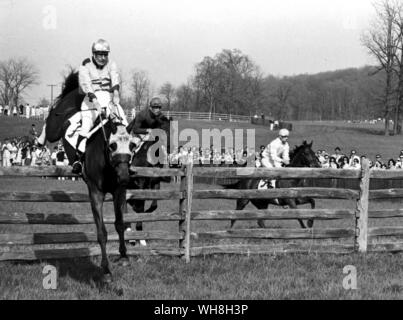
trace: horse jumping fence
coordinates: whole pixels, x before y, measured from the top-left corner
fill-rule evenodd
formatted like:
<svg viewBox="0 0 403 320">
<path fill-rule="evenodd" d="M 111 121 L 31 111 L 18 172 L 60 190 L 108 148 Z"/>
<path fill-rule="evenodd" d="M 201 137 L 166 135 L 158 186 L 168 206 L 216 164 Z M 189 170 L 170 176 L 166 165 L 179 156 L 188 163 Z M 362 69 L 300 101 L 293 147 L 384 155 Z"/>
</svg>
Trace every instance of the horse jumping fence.
<svg viewBox="0 0 403 320">
<path fill-rule="evenodd" d="M 188 263 L 193 256 L 223 253 L 252 254 L 302 252 L 335 253 L 403 251 L 403 242 L 398 241 L 403 235 L 403 226 L 369 227 L 368 219 L 403 218 L 403 209 L 370 210 L 369 200 L 403 198 L 403 189 L 369 190 L 370 178 L 382 179 L 403 178 L 403 171 L 370 171 L 368 163 L 364 163 L 361 171 L 354 170 L 299 168 L 274 168 L 269 170 L 252 168 L 194 168 L 190 165 L 180 169 L 132 168 L 138 176 L 152 177 L 165 176 L 178 176 L 181 181 L 178 190 L 128 190 L 127 197 L 137 199 L 178 200 L 178 210 L 174 212 L 152 213 L 127 213 L 124 218 L 128 223 L 161 221 L 178 223 L 177 230 L 158 230 L 125 232 L 126 240 L 157 240 L 164 243 L 145 247 L 128 247 L 128 255 L 136 255 L 141 254 L 179 256 L 184 257 Z M 86 231 L 42 231 L 18 232 L 10 231 L 12 226 L 43 226 L 61 227 L 94 224 L 92 214 L 88 212 L 89 204 L 85 212 L 61 212 L 49 213 L 2 210 L 0 214 L 0 260 L 37 260 L 93 256 L 100 254 L 96 234 Z M 220 189 L 200 190 L 194 188 L 194 181 L 196 177 L 284 179 L 360 179 L 360 190 L 310 187 L 283 189 L 255 190 L 228 190 Z M 297 197 L 309 197 L 317 199 L 339 199 L 356 201 L 356 209 L 335 208 L 323 209 L 287 209 L 281 208 L 262 210 L 218 210 L 196 211 L 192 209 L 194 201 L 206 199 L 225 199 L 294 198 Z M 342 219 L 349 221 L 352 227 L 338 228 L 329 228 L 295 229 L 283 228 L 211 230 L 205 231 L 199 230 L 192 226 L 192 221 L 219 221 L 232 220 L 252 220 L 257 219 L 272 220 L 311 219 L 327 221 Z M 83 193 L 56 191 L 46 192 L 18 192 L 0 191 L 0 202 L 68 202 L 89 203 L 88 194 Z M 58 167 L 39 167 L 35 168 L 13 167 L 0 169 L 0 177 L 70 176 L 70 168 Z M 118 242 L 118 235 L 113 232 L 108 234 L 108 254 L 118 254 L 118 249 L 111 244 Z M 105 214 L 104 219 L 105 223 L 111 226 L 114 222 L 114 214 Z M 388 242 L 377 242 L 378 237 L 394 237 Z M 111 197 L 107 197 L 105 201 L 111 201 Z M 203 245 L 206 240 L 210 245 Z M 222 243 L 223 239 L 230 243 Z"/>
</svg>

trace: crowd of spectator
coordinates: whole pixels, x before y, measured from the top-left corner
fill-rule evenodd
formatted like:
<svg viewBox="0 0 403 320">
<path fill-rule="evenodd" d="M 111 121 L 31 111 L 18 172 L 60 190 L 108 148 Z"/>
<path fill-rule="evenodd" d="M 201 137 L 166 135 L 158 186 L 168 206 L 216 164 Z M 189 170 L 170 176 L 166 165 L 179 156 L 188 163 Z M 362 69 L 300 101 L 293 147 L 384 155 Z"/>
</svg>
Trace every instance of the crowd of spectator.
<svg viewBox="0 0 403 320">
<path fill-rule="evenodd" d="M 251 159 L 257 168 L 261 166 L 262 153 L 266 147 L 262 145 L 258 151 L 254 153 L 246 148 L 235 150 L 231 148 L 219 152 L 212 147 L 203 149 L 195 147 L 185 148 L 182 146 L 169 155 L 169 166 L 174 167 L 181 166 L 191 162 L 197 166 L 241 166 L 247 162 L 250 163 Z M 359 169 L 361 169 L 361 161 L 368 156 L 364 155 L 358 155 L 356 150 L 351 150 L 348 155 L 341 152 L 340 147 L 336 147 L 332 154 L 324 150 L 317 150 L 316 155 L 323 169 L 324 168 Z M 370 168 L 375 169 L 386 170 L 403 169 L 403 149 L 395 160 L 392 158 L 386 161 L 382 157 L 382 155 L 377 154 L 374 160 L 368 159 L 370 164 Z"/>
<path fill-rule="evenodd" d="M 60 143 L 51 150 L 46 146 L 39 146 L 37 142 L 37 134 L 34 123 L 30 130 L 30 136 L 18 138 L 7 138 L 0 142 L 0 166 L 6 167 L 15 166 L 31 166 L 54 165 L 64 166 L 68 164 L 68 160 L 62 144 Z M 241 166 L 252 163 L 257 167 L 261 166 L 262 153 L 266 147 L 262 145 L 257 152 L 247 148 L 241 149 L 226 148 L 220 152 L 212 146 L 208 148 L 188 147 L 181 146 L 168 155 L 169 167 L 179 167 L 191 163 L 195 166 Z M 349 154 L 344 154 L 339 147 L 335 147 L 333 154 L 323 150 L 316 151 L 316 155 L 323 169 L 324 168 L 361 169 L 361 163 L 363 159 L 367 158 L 366 155 L 358 155 L 356 150 L 351 150 Z M 398 156 L 385 161 L 380 154 L 377 154 L 374 160 L 368 159 L 372 169 L 387 170 L 403 169 L 403 149 Z"/>
<path fill-rule="evenodd" d="M 49 106 L 31 106 L 28 102 L 25 106 L 21 104 L 17 107 L 15 104 L 14 106 L 4 105 L 4 106 L 0 104 L 0 116 L 12 116 L 17 117 L 17 116 L 29 118 L 36 118 L 45 119 L 47 116 L 49 108 Z"/>
<path fill-rule="evenodd" d="M 343 153 L 342 152 L 340 147 L 337 147 L 334 149 L 334 153 L 331 154 L 324 150 L 319 150 L 315 153 L 320 162 L 323 168 L 330 168 L 353 169 L 361 169 L 361 164 L 363 159 L 367 159 L 367 155 L 358 155 L 356 150 L 352 149 L 348 155 Z M 391 158 L 387 160 L 384 160 L 381 154 L 376 154 L 375 159 L 368 159 L 371 169 L 386 170 L 399 170 L 403 169 L 403 150 L 401 150 L 399 155 L 395 159 Z"/>
<path fill-rule="evenodd" d="M 0 141 L 0 162 L 2 167 L 19 166 L 32 166 L 55 165 L 63 166 L 64 165 L 68 165 L 68 161 L 62 145 L 55 146 L 52 151 L 46 146 L 39 146 L 23 137 L 24 138 L 17 138 L 5 139 L 4 141 Z"/>
</svg>

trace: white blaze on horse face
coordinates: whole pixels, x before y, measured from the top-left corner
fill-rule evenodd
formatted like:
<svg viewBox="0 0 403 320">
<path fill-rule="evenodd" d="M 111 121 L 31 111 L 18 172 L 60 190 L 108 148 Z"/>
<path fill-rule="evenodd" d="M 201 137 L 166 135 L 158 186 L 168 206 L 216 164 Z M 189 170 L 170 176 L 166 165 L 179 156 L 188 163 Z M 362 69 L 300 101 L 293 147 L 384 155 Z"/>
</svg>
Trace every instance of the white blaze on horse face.
<svg viewBox="0 0 403 320">
<path fill-rule="evenodd" d="M 112 157 L 113 156 L 119 154 L 130 154 L 132 153 L 130 149 L 130 144 L 132 141 L 132 136 L 128 133 L 127 132 L 126 127 L 122 125 L 119 125 L 115 134 L 111 134 L 109 141 L 109 145 Z M 114 147 L 110 147 L 113 145 L 111 144 L 116 144 L 116 148 Z"/>
</svg>

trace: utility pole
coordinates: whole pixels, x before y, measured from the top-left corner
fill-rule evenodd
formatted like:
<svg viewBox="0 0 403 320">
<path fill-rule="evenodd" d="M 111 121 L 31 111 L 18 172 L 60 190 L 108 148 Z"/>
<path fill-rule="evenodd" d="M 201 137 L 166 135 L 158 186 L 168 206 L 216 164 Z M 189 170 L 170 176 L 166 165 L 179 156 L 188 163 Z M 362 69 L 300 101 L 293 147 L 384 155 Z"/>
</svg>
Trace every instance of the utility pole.
<svg viewBox="0 0 403 320">
<path fill-rule="evenodd" d="M 53 88 L 59 85 L 56 84 L 50 84 L 46 86 L 51 87 L 51 100 L 50 104 L 52 107 L 53 103 Z"/>
</svg>

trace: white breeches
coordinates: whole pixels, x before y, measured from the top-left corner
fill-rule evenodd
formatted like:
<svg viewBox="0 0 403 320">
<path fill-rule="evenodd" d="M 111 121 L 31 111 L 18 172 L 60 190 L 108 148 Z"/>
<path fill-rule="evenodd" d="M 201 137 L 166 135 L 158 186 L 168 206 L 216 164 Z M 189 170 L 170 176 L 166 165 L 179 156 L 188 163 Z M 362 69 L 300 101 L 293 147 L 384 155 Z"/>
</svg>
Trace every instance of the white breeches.
<svg viewBox="0 0 403 320">
<path fill-rule="evenodd" d="M 281 163 L 273 161 L 270 161 L 267 157 L 263 157 L 261 161 L 262 167 L 271 168 L 278 168 L 282 167 Z M 276 180 L 272 179 L 274 180 L 270 180 L 270 182 L 273 188 L 275 187 L 275 184 Z"/>
<path fill-rule="evenodd" d="M 121 122 L 127 127 L 128 123 L 124 111 L 120 105 L 115 106 L 111 101 L 111 94 L 106 91 L 96 91 L 95 94 L 99 103 L 103 109 L 105 109 L 107 118 L 110 114 L 117 116 L 116 121 Z M 81 128 L 80 135 L 86 137 L 92 128 L 96 120 L 99 115 L 92 102 L 90 102 L 87 95 L 81 105 L 82 117 L 82 124 Z M 85 151 L 86 139 L 83 139 L 78 148 L 81 152 Z"/>
</svg>

